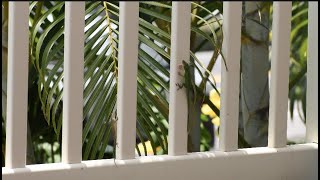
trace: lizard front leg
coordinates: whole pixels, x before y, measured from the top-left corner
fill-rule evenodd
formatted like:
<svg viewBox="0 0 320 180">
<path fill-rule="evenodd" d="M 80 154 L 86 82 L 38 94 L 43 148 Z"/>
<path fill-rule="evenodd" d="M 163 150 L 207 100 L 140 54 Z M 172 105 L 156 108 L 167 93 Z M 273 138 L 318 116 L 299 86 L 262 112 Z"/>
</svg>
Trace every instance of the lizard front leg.
<svg viewBox="0 0 320 180">
<path fill-rule="evenodd" d="M 176 83 L 177 88 L 178 86 L 177 90 L 179 90 L 183 88 L 184 86 L 184 84 Z"/>
<path fill-rule="evenodd" d="M 178 75 L 184 77 L 185 73 L 184 65 L 183 64 L 179 64 L 181 65 L 178 65 Z M 183 83 L 176 83 L 176 86 L 178 86 L 178 89 L 177 90 L 183 89 L 182 88 L 186 85 Z"/>
<path fill-rule="evenodd" d="M 114 145 L 113 143 L 114 148 L 113 153 L 114 159 L 114 163 L 116 167 L 118 167 L 116 163 L 116 157 L 115 157 L 116 155 L 115 150 L 116 152 L 116 147 L 120 148 L 119 147 L 117 141 L 117 125 L 118 117 L 116 111 L 115 111 L 112 116 L 111 121 L 111 126 L 113 135 L 113 139 L 114 143 L 113 141 Z"/>
</svg>

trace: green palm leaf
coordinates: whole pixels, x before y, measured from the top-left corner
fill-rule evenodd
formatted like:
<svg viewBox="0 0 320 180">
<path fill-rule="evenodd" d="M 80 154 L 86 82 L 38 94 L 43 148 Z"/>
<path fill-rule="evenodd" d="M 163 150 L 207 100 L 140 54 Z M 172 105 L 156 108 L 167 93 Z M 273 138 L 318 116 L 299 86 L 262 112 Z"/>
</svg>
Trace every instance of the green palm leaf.
<svg viewBox="0 0 320 180">
<path fill-rule="evenodd" d="M 108 144 L 112 144 L 112 116 L 116 108 L 117 80 L 117 66 L 119 27 L 119 4 L 115 2 L 86 2 L 84 61 L 85 72 L 84 77 L 84 104 L 83 137 L 83 159 L 90 159 L 103 158 Z M 156 148 L 160 146 L 166 154 L 167 151 L 167 129 L 166 124 L 168 120 L 169 106 L 167 95 L 169 91 L 169 72 L 168 67 L 170 63 L 170 28 L 171 16 L 163 12 L 171 12 L 171 2 L 140 2 L 139 32 L 138 75 L 137 131 L 137 135 L 143 145 L 145 155 L 147 150 L 145 140 L 150 140 L 154 154 L 157 154 Z M 64 23 L 64 2 L 30 2 L 30 60 L 39 74 L 38 90 L 42 109 L 48 124 L 53 127 L 59 138 L 61 132 L 62 120 L 63 71 Z M 221 27 L 210 27 L 215 17 L 208 14 L 213 11 L 212 6 L 205 7 L 198 5 L 199 12 L 196 16 L 200 23 L 193 23 L 191 28 L 192 32 L 208 41 L 214 48 L 221 49 L 221 43 L 216 33 Z M 206 33 L 198 27 L 208 26 L 211 31 Z M 203 65 L 198 64 L 200 69 L 207 69 Z M 165 28 L 159 24 L 167 24 L 169 28 Z M 194 51 L 190 53 L 194 59 Z M 214 83 L 210 83 L 215 87 Z"/>
</svg>

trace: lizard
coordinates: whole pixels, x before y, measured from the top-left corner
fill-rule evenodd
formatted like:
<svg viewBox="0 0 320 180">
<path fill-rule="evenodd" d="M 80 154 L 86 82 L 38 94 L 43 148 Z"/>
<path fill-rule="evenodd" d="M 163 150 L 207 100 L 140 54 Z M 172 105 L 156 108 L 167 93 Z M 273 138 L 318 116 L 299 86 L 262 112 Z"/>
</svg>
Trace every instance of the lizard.
<svg viewBox="0 0 320 180">
<path fill-rule="evenodd" d="M 118 147 L 117 140 L 117 120 L 118 122 L 117 110 L 114 110 L 116 111 L 112 114 L 111 121 L 111 130 L 113 138 L 113 151 L 114 163 L 116 167 L 118 167 L 116 163 L 116 147 Z"/>
<path fill-rule="evenodd" d="M 189 138 L 190 136 L 190 132 L 195 123 L 195 121 L 191 119 L 190 115 L 189 110 L 190 107 L 195 106 L 197 98 L 196 86 L 192 74 L 191 74 L 193 69 L 195 65 L 192 63 L 187 63 L 187 62 L 183 60 L 181 64 L 178 67 L 178 74 L 183 77 L 183 82 L 181 83 L 176 83 L 176 86 L 178 86 L 178 90 L 182 89 L 183 87 L 186 88 L 187 101 L 188 111 L 188 120 L 187 131 Z M 193 141 L 188 141 L 188 146 L 193 147 L 192 142 Z"/>
</svg>

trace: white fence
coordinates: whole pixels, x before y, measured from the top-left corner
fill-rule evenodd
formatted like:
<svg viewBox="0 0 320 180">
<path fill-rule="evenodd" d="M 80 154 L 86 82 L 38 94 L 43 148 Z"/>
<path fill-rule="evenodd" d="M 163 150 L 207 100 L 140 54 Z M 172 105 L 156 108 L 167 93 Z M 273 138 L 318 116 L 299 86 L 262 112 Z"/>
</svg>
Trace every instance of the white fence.
<svg viewBox="0 0 320 180">
<path fill-rule="evenodd" d="M 136 79 L 137 73 L 138 18 L 139 2 L 120 2 L 120 17 L 119 68 L 118 100 L 117 107 L 118 114 L 117 137 L 117 154 L 116 159 L 82 161 L 82 138 L 83 64 L 83 58 L 85 2 L 66 2 L 65 39 L 65 69 L 63 118 L 62 163 L 26 165 L 27 109 L 28 55 L 28 30 L 29 2 L 16 2 L 10 1 L 9 7 L 8 100 L 8 111 L 6 133 L 6 164 L 2 171 L 2 177 L 6 180 L 24 180 L 61 179 L 70 180 L 87 179 L 94 180 L 107 179 L 126 180 L 151 179 L 155 180 L 170 179 L 183 179 L 187 180 L 200 179 L 269 179 L 317 179 L 318 173 L 318 2 L 309 2 L 309 15 L 307 93 L 307 144 L 286 146 L 288 81 L 289 77 L 289 58 L 291 19 L 291 2 L 274 2 L 272 35 L 272 61 L 271 74 L 269 134 L 268 147 L 242 149 L 238 149 L 238 130 L 240 53 L 241 19 L 242 7 L 241 2 L 223 2 L 223 12 L 224 16 L 223 29 L 224 33 L 223 50 L 227 63 L 228 71 L 222 68 L 220 151 L 210 152 L 187 153 L 187 115 L 186 96 L 184 91 L 179 91 L 175 88 L 170 88 L 169 143 L 168 155 L 141 157 L 135 157 L 136 95 L 137 83 Z M 191 10 L 191 2 L 172 2 L 172 22 L 170 86 L 174 86 L 182 80 L 178 73 L 178 66 L 182 60 L 188 61 L 189 57 L 190 18 L 187 18 Z"/>
</svg>

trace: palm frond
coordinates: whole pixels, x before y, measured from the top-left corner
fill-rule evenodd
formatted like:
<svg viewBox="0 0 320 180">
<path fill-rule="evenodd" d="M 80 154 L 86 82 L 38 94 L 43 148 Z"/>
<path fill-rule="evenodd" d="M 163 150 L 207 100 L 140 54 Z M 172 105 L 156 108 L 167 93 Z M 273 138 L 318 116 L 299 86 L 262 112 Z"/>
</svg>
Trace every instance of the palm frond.
<svg viewBox="0 0 320 180">
<path fill-rule="evenodd" d="M 88 2 L 86 4 L 86 11 L 84 36 L 85 40 L 84 49 L 84 64 L 85 68 L 84 79 L 85 83 L 84 88 L 83 153 L 83 159 L 103 158 L 107 147 L 113 140 L 111 120 L 116 107 L 117 81 L 117 63 L 119 30 L 119 2 Z M 156 147 L 160 146 L 165 154 L 167 150 L 167 131 L 166 124 L 168 120 L 169 107 L 168 98 L 170 74 L 168 68 L 170 61 L 170 26 L 171 18 L 170 13 L 161 12 L 171 12 L 171 2 L 140 2 L 139 32 L 138 75 L 137 131 L 137 135 L 143 146 L 146 155 L 146 138 L 150 141 L 155 155 L 157 154 Z M 31 2 L 30 7 L 30 61 L 39 74 L 38 91 L 41 102 L 41 107 L 48 124 L 54 128 L 55 133 L 59 136 L 61 132 L 62 120 L 63 71 L 64 23 L 64 2 Z M 215 9 L 211 6 L 206 9 L 204 4 L 197 6 L 199 14 L 192 14 L 198 18 L 199 23 L 193 24 L 191 29 L 196 35 L 201 36 L 211 44 L 214 49 L 221 49 L 221 41 L 216 33 L 221 27 L 211 27 L 210 20 L 217 18 L 209 14 Z M 209 26 L 210 32 L 205 32 L 198 27 Z M 198 63 L 198 68 L 207 70 L 204 66 Z M 191 54 L 194 59 L 194 54 L 191 50 Z M 209 71 L 205 71 L 208 77 Z M 215 86 L 213 82 L 210 83 Z"/>
</svg>

